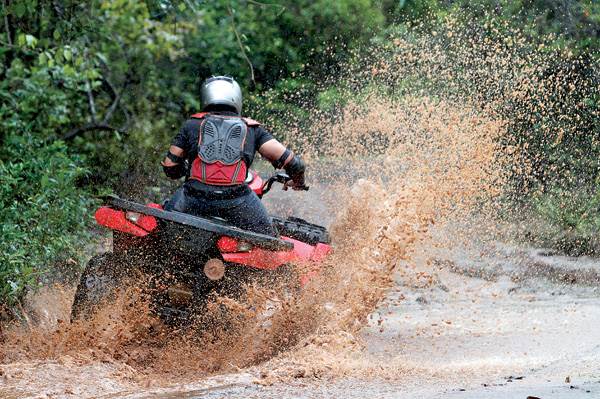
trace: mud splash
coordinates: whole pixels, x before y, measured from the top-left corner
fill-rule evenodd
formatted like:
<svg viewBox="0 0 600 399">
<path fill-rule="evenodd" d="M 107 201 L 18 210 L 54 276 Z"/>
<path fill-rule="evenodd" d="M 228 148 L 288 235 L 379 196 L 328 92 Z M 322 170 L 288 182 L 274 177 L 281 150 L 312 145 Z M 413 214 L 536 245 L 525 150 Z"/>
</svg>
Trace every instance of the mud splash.
<svg viewBox="0 0 600 399">
<path fill-rule="evenodd" d="M 346 106 L 342 123 L 333 125 L 327 138 L 331 149 L 342 149 L 367 160 L 360 170 L 372 178 L 360 178 L 349 188 L 342 184 L 336 188 L 338 195 L 345 200 L 332 226 L 337 251 L 330 260 L 328 273 L 315 281 L 297 302 L 299 314 L 310 314 L 320 319 L 318 330 L 307 336 L 292 350 L 269 363 L 266 383 L 276 376 L 303 374 L 314 376 L 371 375 L 380 368 L 360 356 L 362 343 L 358 333 L 393 283 L 394 274 L 401 273 L 416 284 L 429 284 L 432 275 L 410 267 L 414 249 L 426 240 L 435 246 L 443 243 L 431 241 L 430 228 L 461 218 L 469 217 L 475 208 L 487 206 L 499 193 L 504 180 L 497 142 L 504 132 L 504 122 L 487 118 L 464 106 L 426 98 L 406 98 L 396 103 L 373 96 L 368 99 L 368 107 L 353 104 Z M 386 142 L 377 155 L 372 152 L 374 136 Z"/>
<path fill-rule="evenodd" d="M 232 372 L 272 359 L 267 372 L 259 374 L 259 384 L 300 374 L 310 376 L 333 376 L 372 372 L 371 367 L 355 357 L 363 349 L 358 333 L 392 284 L 392 277 L 400 264 L 409 260 L 416 244 L 427 238 L 430 226 L 443 223 L 458 214 L 463 215 L 477 203 L 484 203 L 497 192 L 490 189 L 502 177 L 493 163 L 497 158 L 496 138 L 502 134 L 503 124 L 475 114 L 468 108 L 429 99 L 408 98 L 396 104 L 373 97 L 368 108 L 363 110 L 357 105 L 347 105 L 342 123 L 331 124 L 328 140 L 332 149 L 340 148 L 340 142 L 356 155 L 358 162 L 365 156 L 371 161 L 359 173 L 378 178 L 360 178 L 350 188 L 345 184 L 332 184 L 328 188 L 344 199 L 331 227 L 336 253 L 328 262 L 325 273 L 313 281 L 299 294 L 287 297 L 282 289 L 249 287 L 244 299 L 217 298 L 204 319 L 220 320 L 213 328 L 181 332 L 167 329 L 149 315 L 143 301 L 130 292 L 105 307 L 90 321 L 67 324 L 72 290 L 55 290 L 54 315 L 26 328 L 14 327 L 5 332 L 2 354 L 3 362 L 57 361 L 70 367 L 97 364 L 110 365 L 122 389 L 131 385 L 156 386 L 181 382 L 204 375 Z M 389 142 L 383 150 L 373 156 L 363 143 L 375 134 Z M 405 269 L 401 272 L 416 280 L 427 281 L 427 274 Z M 233 317 L 223 321 L 223 307 Z M 333 153 L 324 155 L 333 159 L 339 154 Z M 369 122 L 378 119 L 376 126 Z M 448 145 L 455 151 L 447 152 Z"/>
</svg>

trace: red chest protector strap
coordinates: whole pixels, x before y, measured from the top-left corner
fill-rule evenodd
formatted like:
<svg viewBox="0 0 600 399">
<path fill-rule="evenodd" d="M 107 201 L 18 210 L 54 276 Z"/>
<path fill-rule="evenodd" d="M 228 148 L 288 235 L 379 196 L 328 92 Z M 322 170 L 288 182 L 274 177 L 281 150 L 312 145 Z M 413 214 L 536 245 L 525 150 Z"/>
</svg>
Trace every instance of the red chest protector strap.
<svg viewBox="0 0 600 399">
<path fill-rule="evenodd" d="M 252 118 L 241 117 L 241 119 L 245 122 L 248 127 L 257 127 L 261 125 L 261 123 L 255 120 L 251 119 Z M 201 112 L 191 115 L 191 118 L 196 119 L 203 119 L 206 115 L 210 114 L 207 112 Z"/>
</svg>

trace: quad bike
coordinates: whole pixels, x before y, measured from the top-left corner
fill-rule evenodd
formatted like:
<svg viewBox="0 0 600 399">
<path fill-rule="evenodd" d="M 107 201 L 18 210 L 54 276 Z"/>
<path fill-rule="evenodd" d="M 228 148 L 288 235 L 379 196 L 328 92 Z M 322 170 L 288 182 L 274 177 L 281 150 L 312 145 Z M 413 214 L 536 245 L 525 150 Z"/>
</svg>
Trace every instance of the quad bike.
<svg viewBox="0 0 600 399">
<path fill-rule="evenodd" d="M 236 296 L 244 285 L 258 281 L 267 282 L 282 279 L 299 289 L 319 272 L 319 266 L 332 250 L 328 233 L 325 228 L 294 217 L 284 219 L 273 217 L 273 223 L 280 236 L 274 237 L 243 230 L 228 224 L 224 219 L 200 217 L 174 211 L 165 211 L 161 205 L 153 203 L 142 205 L 115 197 L 107 197 L 106 205 L 99 208 L 95 213 L 96 223 L 113 230 L 113 251 L 94 256 L 86 266 L 77 288 L 71 314 L 72 320 L 85 318 L 123 286 L 123 282 L 137 273 L 147 276 L 143 288 L 150 294 L 152 311 L 169 324 L 184 324 L 203 310 L 211 294 Z M 285 174 L 279 173 L 264 181 L 256 172 L 250 170 L 246 183 L 260 197 L 268 193 L 275 182 L 285 183 L 291 179 Z"/>
</svg>

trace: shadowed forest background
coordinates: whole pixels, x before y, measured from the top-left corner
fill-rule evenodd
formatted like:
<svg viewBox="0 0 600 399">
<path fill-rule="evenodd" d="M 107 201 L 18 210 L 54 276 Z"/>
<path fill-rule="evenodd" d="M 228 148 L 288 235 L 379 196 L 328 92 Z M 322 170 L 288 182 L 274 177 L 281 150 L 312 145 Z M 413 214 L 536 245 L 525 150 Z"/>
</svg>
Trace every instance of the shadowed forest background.
<svg viewBox="0 0 600 399">
<path fill-rule="evenodd" d="M 541 72 L 545 77 L 566 76 L 582 89 L 571 92 L 556 88 L 551 99 L 529 96 L 527 101 L 547 101 L 547 112 L 524 119 L 511 118 L 508 142 L 524 145 L 523 158 L 535 173 L 513 174 L 511 197 L 505 201 L 546 226 L 542 230 L 525 234 L 529 240 L 575 255 L 600 253 L 600 66 L 600 3 L 591 0 L 469 1 L 455 0 L 394 1 L 390 0 L 282 1 L 267 3 L 252 0 L 208 1 L 77 1 L 3 0 L 0 42 L 0 303 L 7 310 L 16 305 L 26 290 L 46 283 L 56 275 L 75 274 L 89 255 L 86 245 L 93 242 L 92 220 L 98 196 L 108 193 L 146 198 L 157 194 L 162 179 L 159 161 L 184 118 L 200 109 L 198 90 L 201 81 L 212 74 L 235 75 L 245 92 L 244 114 L 265 122 L 282 139 L 301 152 L 303 138 L 288 136 L 286 126 L 303 126 L 310 110 L 319 110 L 334 117 L 347 98 L 338 89 L 348 77 L 347 66 L 365 62 L 364 49 L 401 34 L 409 39 L 414 31 L 433 32 L 449 18 L 456 18 L 493 41 L 498 29 L 509 31 L 515 26 L 527 36 L 527 46 L 544 48 L 550 60 Z M 564 124 L 565 109 L 578 124 Z M 549 129 L 561 134 L 548 136 Z M 399 89 L 390 96 L 402 96 Z"/>
</svg>

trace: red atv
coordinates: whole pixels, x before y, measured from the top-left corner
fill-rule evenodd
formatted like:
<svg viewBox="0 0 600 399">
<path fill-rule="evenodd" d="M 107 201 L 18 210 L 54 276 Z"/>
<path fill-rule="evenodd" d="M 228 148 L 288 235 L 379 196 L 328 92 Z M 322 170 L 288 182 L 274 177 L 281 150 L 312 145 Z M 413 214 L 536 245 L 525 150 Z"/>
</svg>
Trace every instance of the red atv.
<svg viewBox="0 0 600 399">
<path fill-rule="evenodd" d="M 166 322 L 182 324 L 201 312 L 211 294 L 234 296 L 241 292 L 246 283 L 266 282 L 282 279 L 294 286 L 303 286 L 318 270 L 318 266 L 331 251 L 329 235 L 325 228 L 294 217 L 284 219 L 273 217 L 273 222 L 280 237 L 269 236 L 239 229 L 218 218 L 204 218 L 174 211 L 165 211 L 161 205 L 151 203 L 146 206 L 114 197 L 109 197 L 106 204 L 95 212 L 97 223 L 113 230 L 113 251 L 94 256 L 86 266 L 76 291 L 71 315 L 72 319 L 85 317 L 123 285 L 124 281 L 139 272 L 148 277 L 150 281 L 144 280 L 144 288 L 152 299 L 152 310 Z M 267 193 L 274 182 L 285 183 L 291 179 L 285 174 L 278 173 L 264 182 L 256 172 L 251 171 L 246 182 L 260 198 Z"/>
</svg>

